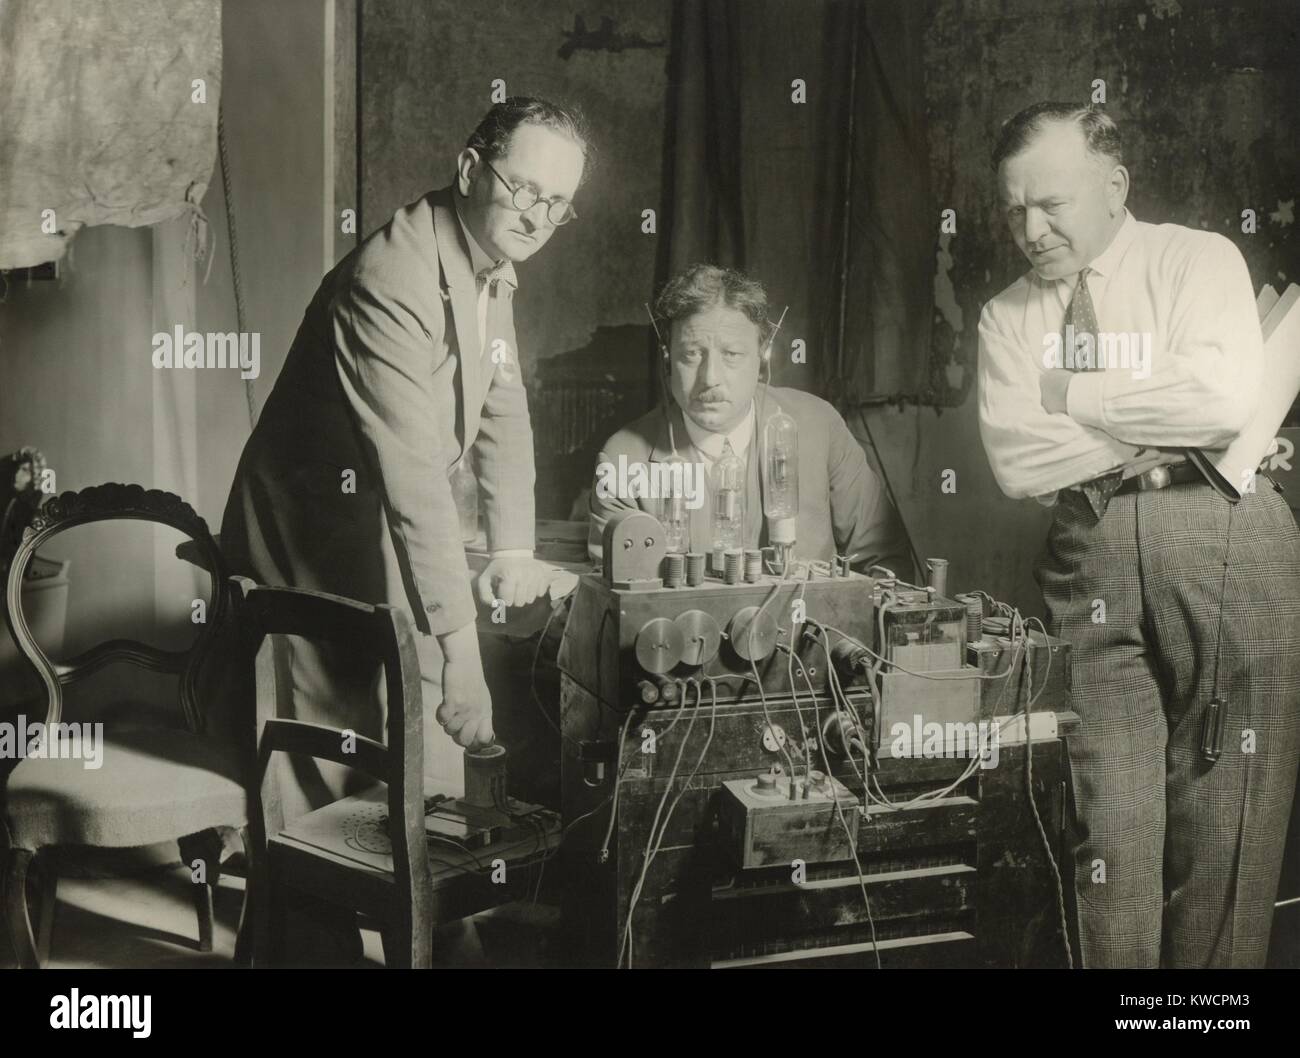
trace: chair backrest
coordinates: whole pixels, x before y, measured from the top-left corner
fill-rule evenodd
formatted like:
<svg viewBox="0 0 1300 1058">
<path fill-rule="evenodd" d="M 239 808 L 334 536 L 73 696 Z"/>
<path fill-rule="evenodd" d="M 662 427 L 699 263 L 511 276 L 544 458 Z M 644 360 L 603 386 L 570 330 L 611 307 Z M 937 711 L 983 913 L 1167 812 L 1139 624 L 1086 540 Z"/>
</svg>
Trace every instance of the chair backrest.
<svg viewBox="0 0 1300 1058">
<path fill-rule="evenodd" d="M 257 752 L 261 840 L 279 833 L 285 825 L 276 769 L 270 765 L 273 753 L 300 753 L 352 767 L 386 784 L 396 883 L 414 907 L 431 898 L 423 793 L 423 710 L 420 668 L 411 622 L 405 613 L 387 605 L 374 606 L 318 591 L 258 585 L 245 577 L 233 577 L 236 627 L 243 658 L 255 657 Z M 383 663 L 387 692 L 387 746 L 373 740 L 319 724 L 281 718 L 284 712 L 272 637 L 286 635 L 337 643 Z"/>
<path fill-rule="evenodd" d="M 16 645 L 44 681 L 48 699 L 47 724 L 60 723 L 63 705 L 63 688 L 114 662 L 126 662 L 149 670 L 180 675 L 180 700 L 187 728 L 198 733 L 205 726 L 197 689 L 200 671 L 230 606 L 225 564 L 204 520 L 178 495 L 133 484 L 110 483 L 61 494 L 43 505 L 24 534 L 8 571 L 4 612 Z M 107 640 L 63 663 L 50 659 L 33 636 L 22 607 L 24 577 L 38 549 L 55 535 L 82 524 L 114 520 L 146 521 L 169 526 L 186 535 L 196 545 L 198 562 L 212 578 L 203 621 L 197 636 L 185 651 L 169 651 L 125 637 Z"/>
</svg>

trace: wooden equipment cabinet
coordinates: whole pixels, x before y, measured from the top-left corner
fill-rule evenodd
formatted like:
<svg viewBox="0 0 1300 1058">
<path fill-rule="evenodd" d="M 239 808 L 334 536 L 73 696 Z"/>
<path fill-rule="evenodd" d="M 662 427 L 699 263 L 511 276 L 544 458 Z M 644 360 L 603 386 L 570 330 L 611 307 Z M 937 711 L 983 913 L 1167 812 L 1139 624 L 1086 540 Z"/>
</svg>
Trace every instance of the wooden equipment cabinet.
<svg viewBox="0 0 1300 1058">
<path fill-rule="evenodd" d="M 1024 670 L 1024 649 L 1009 678 L 981 683 L 981 717 L 986 720 L 1023 711 L 1028 698 L 1037 714 L 1032 744 L 1002 742 L 996 767 L 980 768 L 945 796 L 897 811 L 871 804 L 857 824 L 862 883 L 852 859 L 809 864 L 798 885 L 790 863 L 742 870 L 718 835 L 723 782 L 751 778 L 783 757 L 763 745 L 769 721 L 794 734 L 830 717 L 828 699 L 819 693 L 818 719 L 808 696 L 768 695 L 767 704 L 746 698 L 713 705 L 706 683 L 702 701 L 626 714 L 610 708 L 568 675 L 562 681 L 564 851 L 566 932 L 576 965 L 615 966 L 655 817 L 676 804 L 642 885 L 628 934 L 633 967 L 862 966 L 921 966 L 1056 967 L 1067 963 L 1056 880 L 1047 860 L 1044 836 L 1062 873 L 1063 898 L 1069 901 L 1073 875 L 1063 837 L 1068 761 L 1061 736 L 1078 720 L 1069 710 L 1069 647 L 1058 640 L 1032 635 L 1032 688 Z M 951 783 L 967 769 L 969 759 L 881 758 L 876 776 L 888 800 L 898 803 Z M 990 675 L 1004 670 L 1013 655 L 1007 642 L 968 647 L 968 659 Z M 862 783 L 841 756 L 830 771 L 861 799 Z M 615 820 L 610 824 L 614 776 L 622 758 Z M 1027 798 L 1031 784 L 1042 833 Z M 681 762 L 664 802 L 679 750 Z"/>
</svg>

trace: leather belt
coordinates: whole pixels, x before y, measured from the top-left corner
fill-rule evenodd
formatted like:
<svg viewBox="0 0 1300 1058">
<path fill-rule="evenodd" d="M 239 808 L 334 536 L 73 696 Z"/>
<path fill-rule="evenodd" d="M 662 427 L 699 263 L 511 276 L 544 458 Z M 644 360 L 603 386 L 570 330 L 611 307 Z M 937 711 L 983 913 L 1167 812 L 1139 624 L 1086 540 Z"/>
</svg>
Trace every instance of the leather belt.
<svg viewBox="0 0 1300 1058">
<path fill-rule="evenodd" d="M 1193 484 L 1207 484 L 1203 475 L 1192 463 L 1186 462 L 1170 466 L 1166 465 L 1157 466 L 1123 481 L 1116 491 L 1116 495 L 1163 489 L 1172 485 Z"/>
</svg>

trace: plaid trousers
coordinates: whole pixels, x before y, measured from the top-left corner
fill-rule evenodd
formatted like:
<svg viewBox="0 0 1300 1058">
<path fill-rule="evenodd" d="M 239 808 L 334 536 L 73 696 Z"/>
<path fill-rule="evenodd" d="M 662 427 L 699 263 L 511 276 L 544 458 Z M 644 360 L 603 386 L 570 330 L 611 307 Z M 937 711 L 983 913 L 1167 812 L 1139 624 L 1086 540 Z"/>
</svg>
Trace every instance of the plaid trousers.
<svg viewBox="0 0 1300 1058">
<path fill-rule="evenodd" d="M 1035 573 L 1047 606 L 1051 631 L 1072 644 L 1072 696 L 1083 725 L 1067 739 L 1072 776 L 1074 867 L 1082 963 L 1088 967 L 1260 967 L 1265 961 L 1300 748 L 1300 534 L 1285 501 L 1265 478 L 1233 510 L 1228 544 L 1229 504 L 1207 486 L 1187 485 L 1114 497 L 1100 522 L 1078 491 L 1064 490 Z M 1227 567 L 1217 691 L 1227 701 L 1221 757 L 1212 765 L 1200 755 L 1201 722 L 1211 697 L 1226 544 Z"/>
</svg>

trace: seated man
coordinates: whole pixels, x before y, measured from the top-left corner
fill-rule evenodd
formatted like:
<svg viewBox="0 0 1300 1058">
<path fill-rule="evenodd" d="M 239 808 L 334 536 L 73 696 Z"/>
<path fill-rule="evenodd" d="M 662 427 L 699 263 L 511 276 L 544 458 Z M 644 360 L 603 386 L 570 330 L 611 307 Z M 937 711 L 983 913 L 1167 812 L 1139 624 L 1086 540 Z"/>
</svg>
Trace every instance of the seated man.
<svg viewBox="0 0 1300 1058">
<path fill-rule="evenodd" d="M 767 296 L 760 283 L 735 270 L 695 264 L 668 281 L 654 308 L 662 345 L 663 368 L 672 397 L 671 407 L 655 409 L 618 431 L 602 446 L 592 493 L 588 552 L 599 561 L 604 524 L 618 511 L 639 508 L 661 517 L 657 497 L 632 483 L 654 481 L 660 464 L 681 460 L 687 464 L 688 524 L 682 549 L 710 554 L 715 544 L 713 507 L 721 476 L 730 468 L 744 484 L 739 505 L 743 530 L 724 546 L 756 549 L 769 544 L 760 468 L 763 432 L 768 420 L 782 410 L 795 421 L 798 433 L 799 502 L 795 551 L 796 559 L 828 561 L 837 555 L 847 555 L 858 570 L 879 563 L 910 580 L 912 564 L 900 519 L 841 416 L 824 400 L 801 391 L 759 383 L 762 366 L 768 363 L 774 330 L 769 320 Z"/>
</svg>

